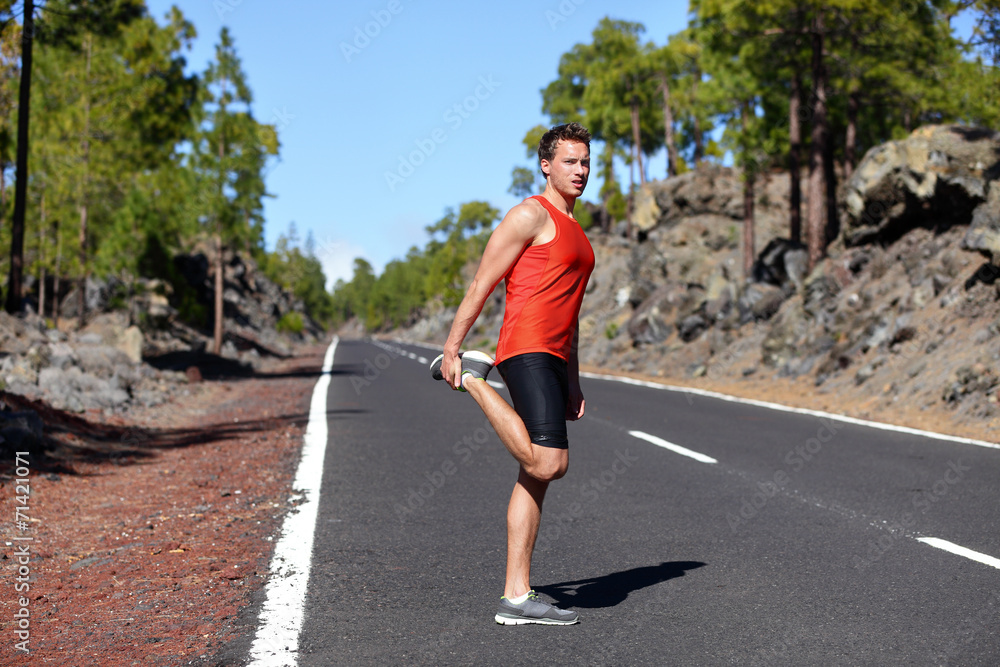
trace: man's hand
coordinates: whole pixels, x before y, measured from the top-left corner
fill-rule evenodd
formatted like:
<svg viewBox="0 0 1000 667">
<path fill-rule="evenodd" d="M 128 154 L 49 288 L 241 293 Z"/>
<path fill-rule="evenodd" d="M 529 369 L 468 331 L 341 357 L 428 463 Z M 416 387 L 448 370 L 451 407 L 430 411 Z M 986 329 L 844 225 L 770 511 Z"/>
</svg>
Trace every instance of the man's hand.
<svg viewBox="0 0 1000 667">
<path fill-rule="evenodd" d="M 584 416 L 585 408 L 585 400 L 581 389 L 578 383 L 570 383 L 565 419 L 572 421 L 579 420 Z"/>
<path fill-rule="evenodd" d="M 457 353 L 446 349 L 442 360 L 441 371 L 444 379 L 452 388 L 457 390 L 461 385 L 462 363 L 460 358 Z"/>
</svg>

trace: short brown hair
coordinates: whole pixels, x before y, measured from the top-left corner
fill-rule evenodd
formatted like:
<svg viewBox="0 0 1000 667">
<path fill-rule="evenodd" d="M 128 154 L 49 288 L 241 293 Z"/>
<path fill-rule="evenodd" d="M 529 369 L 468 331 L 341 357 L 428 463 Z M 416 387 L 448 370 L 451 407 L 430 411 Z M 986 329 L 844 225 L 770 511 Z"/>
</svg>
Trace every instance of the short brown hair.
<svg viewBox="0 0 1000 667">
<path fill-rule="evenodd" d="M 538 151 L 539 162 L 546 160 L 551 162 L 554 158 L 559 141 L 566 140 L 578 141 L 586 144 L 589 152 L 591 136 L 588 130 L 578 123 L 574 122 L 553 127 L 544 134 L 539 142 Z"/>
</svg>

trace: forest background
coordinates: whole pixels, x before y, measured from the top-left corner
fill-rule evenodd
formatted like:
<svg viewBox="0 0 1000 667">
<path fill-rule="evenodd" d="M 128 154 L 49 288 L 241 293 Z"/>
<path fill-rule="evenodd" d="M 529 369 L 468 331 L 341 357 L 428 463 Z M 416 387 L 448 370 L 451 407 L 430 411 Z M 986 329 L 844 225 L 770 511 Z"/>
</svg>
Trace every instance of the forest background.
<svg viewBox="0 0 1000 667">
<path fill-rule="evenodd" d="M 175 7 L 168 21 L 154 21 L 142 0 L 0 2 L 0 266 L 5 307 L 13 313 L 29 307 L 56 321 L 66 296 L 90 277 L 118 277 L 125 300 L 150 277 L 169 287 L 171 300 L 183 319 L 203 328 L 222 319 L 193 301 L 171 259 L 178 254 L 205 250 L 217 265 L 228 251 L 253 257 L 267 275 L 303 300 L 313 318 L 331 327 L 357 317 L 371 331 L 410 324 L 432 304 L 455 305 L 464 291 L 463 267 L 478 256 L 502 212 L 485 200 L 460 203 L 426 226 L 428 241 L 388 264 L 380 274 L 364 258 L 355 260 L 353 277 L 328 292 L 313 238 L 299 239 L 292 226 L 269 252 L 264 243 L 265 173 L 282 151 L 278 128 L 253 116 L 253 95 L 231 35 L 224 28 L 217 37 L 214 61 L 201 73 L 188 72 L 182 54 L 197 30 Z M 747 207 L 743 231 L 747 268 L 754 258 L 753 187 L 762 172 L 808 173 L 806 193 L 794 177 L 788 239 L 805 243 L 814 264 L 837 233 L 836 192 L 867 149 L 929 123 L 953 122 L 996 128 L 1000 125 L 1000 3 L 996 0 L 839 0 L 832 2 L 697 0 L 690 3 L 688 26 L 661 43 L 645 41 L 642 23 L 606 18 L 553 65 L 554 77 L 541 94 L 541 109 L 551 124 L 580 121 L 594 133 L 594 175 L 601 204 L 576 211 L 582 225 L 635 236 L 629 223 L 635 192 L 651 172 L 650 157 L 662 152 L 668 157 L 663 176 L 677 175 L 707 162 L 733 164 L 744 179 Z M 510 192 L 518 197 L 537 193 L 542 185 L 533 154 L 544 125 L 524 129 L 525 163 L 512 168 Z M 959 38 L 953 24 L 959 15 L 972 15 L 972 33 Z M 628 178 L 614 168 L 626 164 Z"/>
</svg>

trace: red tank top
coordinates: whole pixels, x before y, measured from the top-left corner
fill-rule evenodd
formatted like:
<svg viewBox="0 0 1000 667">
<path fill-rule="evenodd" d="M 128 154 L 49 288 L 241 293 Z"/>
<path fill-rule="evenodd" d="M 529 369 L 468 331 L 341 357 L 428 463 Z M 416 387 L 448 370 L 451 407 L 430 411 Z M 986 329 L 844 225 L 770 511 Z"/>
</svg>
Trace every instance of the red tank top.
<svg viewBox="0 0 1000 667">
<path fill-rule="evenodd" d="M 543 196 L 532 197 L 545 207 L 556 226 L 555 237 L 548 243 L 526 247 L 505 276 L 506 294 L 505 312 L 496 352 L 496 363 L 516 355 L 532 352 L 547 352 L 568 361 L 582 301 L 595 261 L 594 253 L 589 240 L 577 222 L 557 209 Z"/>
</svg>

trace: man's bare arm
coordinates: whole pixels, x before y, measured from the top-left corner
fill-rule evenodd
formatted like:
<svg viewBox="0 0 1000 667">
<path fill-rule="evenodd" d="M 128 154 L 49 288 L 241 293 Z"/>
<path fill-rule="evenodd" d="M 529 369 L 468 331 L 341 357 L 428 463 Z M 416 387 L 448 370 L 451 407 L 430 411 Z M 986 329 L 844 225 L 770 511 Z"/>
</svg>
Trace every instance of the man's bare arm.
<svg viewBox="0 0 1000 667">
<path fill-rule="evenodd" d="M 532 203 L 523 203 L 511 209 L 491 235 L 476 273 L 458 309 L 444 348 L 444 357 L 441 368 L 445 379 L 454 389 L 459 387 L 461 379 L 461 363 L 457 355 L 465 338 L 481 311 L 487 299 L 499 281 L 508 271 L 526 246 L 531 244 L 543 230 L 548 218 L 543 206 Z"/>
</svg>

